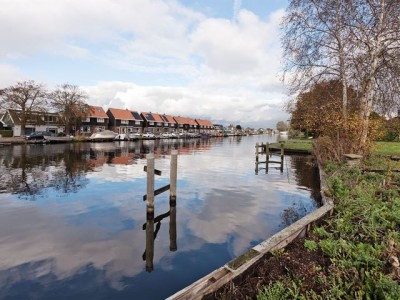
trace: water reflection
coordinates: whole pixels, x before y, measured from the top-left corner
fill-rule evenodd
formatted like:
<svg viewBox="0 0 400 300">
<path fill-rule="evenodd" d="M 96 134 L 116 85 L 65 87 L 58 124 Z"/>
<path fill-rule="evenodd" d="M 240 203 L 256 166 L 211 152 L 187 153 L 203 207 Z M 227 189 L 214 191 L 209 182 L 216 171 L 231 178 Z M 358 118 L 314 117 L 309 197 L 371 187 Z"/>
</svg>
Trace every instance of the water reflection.
<svg viewBox="0 0 400 300">
<path fill-rule="evenodd" d="M 304 162 L 304 158 L 286 157 L 284 172 L 270 170 L 269 174 L 254 175 L 254 144 L 265 140 L 266 136 L 205 140 L 128 142 L 58 145 L 31 145 L 0 148 L 0 255 L 0 299 L 163 299 L 218 267 L 274 233 L 294 219 L 291 214 L 283 214 L 288 208 L 303 215 L 302 207 L 308 210 L 317 207 L 318 189 L 311 177 L 313 166 Z M 162 176 L 156 176 L 155 189 L 169 183 L 170 155 L 173 148 L 179 150 L 177 201 L 174 206 L 167 195 L 156 196 L 154 216 L 150 219 L 146 214 L 146 205 L 142 198 L 146 191 L 145 154 L 155 152 L 157 169 L 163 170 Z"/>
<path fill-rule="evenodd" d="M 170 251 L 173 252 L 177 250 L 177 239 L 176 216 L 176 200 L 170 200 L 170 207 L 169 211 L 154 218 L 154 212 L 147 212 L 146 222 L 143 226 L 143 228 L 146 232 L 146 249 L 142 256 L 143 260 L 146 261 L 146 271 L 149 272 L 153 271 L 154 244 L 154 242 L 161 227 L 161 221 L 166 218 L 170 217 L 169 227 Z M 155 222 L 157 225 L 154 231 L 154 226 Z"/>
<path fill-rule="evenodd" d="M 138 160 L 143 159 L 147 153 L 154 153 L 157 159 L 169 155 L 173 149 L 178 149 L 180 154 L 189 154 L 194 151 L 203 151 L 211 148 L 211 140 L 207 139 L 187 140 L 153 140 L 134 142 L 104 143 L 68 144 L 43 145 L 39 144 L 18 145 L 0 149 L 0 193 L 8 193 L 17 194 L 19 198 L 29 200 L 36 200 L 38 196 L 45 196 L 46 189 L 52 188 L 63 193 L 75 193 L 89 184 L 85 173 L 96 172 L 104 165 L 128 165 L 137 164 Z"/>
</svg>

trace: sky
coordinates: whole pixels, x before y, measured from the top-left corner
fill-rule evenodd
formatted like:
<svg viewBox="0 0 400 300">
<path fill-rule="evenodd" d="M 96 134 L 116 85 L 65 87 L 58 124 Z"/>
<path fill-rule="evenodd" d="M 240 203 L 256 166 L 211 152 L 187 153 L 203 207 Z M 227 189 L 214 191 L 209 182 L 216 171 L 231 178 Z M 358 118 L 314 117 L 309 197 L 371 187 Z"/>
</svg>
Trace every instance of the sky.
<svg viewBox="0 0 400 300">
<path fill-rule="evenodd" d="M 286 0 L 59 0 L 0 0 L 0 89 L 24 80 L 33 80 L 44 84 L 50 89 L 65 83 L 77 85 L 89 95 L 88 104 L 116 108 L 125 108 L 142 112 L 152 112 L 210 120 L 214 123 L 239 125 L 246 127 L 276 127 L 276 122 L 289 119 L 283 108 L 288 99 L 285 87 L 282 82 L 282 53 L 279 26 L 287 4 Z"/>
</svg>

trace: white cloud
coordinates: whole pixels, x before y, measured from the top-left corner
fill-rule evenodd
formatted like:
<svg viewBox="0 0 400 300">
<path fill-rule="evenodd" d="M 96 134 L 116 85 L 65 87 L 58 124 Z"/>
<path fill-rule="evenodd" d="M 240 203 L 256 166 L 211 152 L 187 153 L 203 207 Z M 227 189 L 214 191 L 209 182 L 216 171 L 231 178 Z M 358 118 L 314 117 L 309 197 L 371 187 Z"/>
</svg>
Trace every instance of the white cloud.
<svg viewBox="0 0 400 300">
<path fill-rule="evenodd" d="M 268 122 L 285 115 L 281 110 L 284 99 L 284 88 L 279 79 L 280 69 L 279 23 L 284 11 L 280 10 L 263 19 L 249 11 L 241 8 L 241 1 L 234 1 L 234 20 L 211 18 L 187 8 L 177 1 L 158 0 L 114 1 L 48 0 L 24 1 L 2 0 L 2 8 L 0 12 L 0 38 L 2 42 L 0 49 L 0 63 L 8 68 L 6 75 L 0 76 L 0 85 L 6 85 L 13 81 L 19 70 L 11 64 L 23 57 L 27 63 L 34 57 L 34 66 L 29 69 L 22 67 L 21 73 L 38 74 L 40 64 L 40 80 L 44 81 L 48 72 L 48 82 L 53 82 L 55 72 L 45 61 L 42 65 L 36 56 L 52 54 L 54 58 L 60 58 L 59 73 L 62 78 L 62 63 L 83 62 L 85 75 L 78 76 L 92 82 L 91 76 L 105 80 L 84 88 L 91 95 L 90 104 L 106 106 L 121 107 L 180 115 L 203 117 L 222 122 L 242 123 L 249 122 L 273 126 Z M 129 76 L 125 81 L 121 76 L 118 81 L 110 80 L 109 74 L 116 74 L 120 71 Z M 91 64 L 94 70 L 102 70 L 106 76 L 91 73 Z M 64 78 L 64 82 L 71 82 L 75 78 Z M 74 71 L 69 71 L 66 76 L 71 76 Z"/>
<path fill-rule="evenodd" d="M 20 69 L 12 65 L 8 64 L 1 64 L 0 62 L 0 89 L 6 87 L 10 85 L 15 84 L 16 81 L 20 81 L 26 79 Z"/>
<path fill-rule="evenodd" d="M 243 89 L 234 90 L 229 93 L 226 92 L 222 93 L 216 89 L 204 89 L 197 87 L 174 87 L 152 86 L 142 86 L 134 84 L 121 82 L 105 82 L 98 85 L 84 88 L 90 95 L 90 104 L 95 105 L 102 105 L 106 109 L 109 107 L 124 108 L 141 111 L 146 111 L 191 117 L 206 118 L 216 122 L 223 120 L 229 123 L 239 123 L 243 125 L 272 126 L 276 123 L 276 117 L 285 120 L 287 119 L 283 112 L 279 114 L 272 112 L 283 105 L 282 99 L 276 97 L 266 98 L 259 94 Z"/>
</svg>

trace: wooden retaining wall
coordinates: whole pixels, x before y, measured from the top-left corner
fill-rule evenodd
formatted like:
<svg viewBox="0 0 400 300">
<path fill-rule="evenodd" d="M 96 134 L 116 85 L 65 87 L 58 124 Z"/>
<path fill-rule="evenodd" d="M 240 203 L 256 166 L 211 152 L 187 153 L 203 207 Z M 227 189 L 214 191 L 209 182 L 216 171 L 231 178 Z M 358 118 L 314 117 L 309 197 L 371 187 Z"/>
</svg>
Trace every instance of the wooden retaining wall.
<svg viewBox="0 0 400 300">
<path fill-rule="evenodd" d="M 206 295 L 211 293 L 217 290 L 221 287 L 241 274 L 265 256 L 268 252 L 281 249 L 285 247 L 301 234 L 304 234 L 311 229 L 312 224 L 333 211 L 334 207 L 334 202 L 325 194 L 326 188 L 325 175 L 320 167 L 321 192 L 323 205 L 319 208 L 269 238 L 263 242 L 245 252 L 245 253 L 229 262 L 223 266 L 167 298 L 167 300 L 174 300 L 201 299 Z"/>
</svg>

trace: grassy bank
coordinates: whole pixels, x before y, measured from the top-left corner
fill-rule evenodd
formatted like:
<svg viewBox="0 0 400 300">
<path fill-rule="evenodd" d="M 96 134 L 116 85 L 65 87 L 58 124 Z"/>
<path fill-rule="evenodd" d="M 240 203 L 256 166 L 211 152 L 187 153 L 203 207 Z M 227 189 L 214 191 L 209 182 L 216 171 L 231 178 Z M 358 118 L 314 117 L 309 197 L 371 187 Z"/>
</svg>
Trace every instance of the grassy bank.
<svg viewBox="0 0 400 300">
<path fill-rule="evenodd" d="M 396 156 L 400 156 L 400 142 L 375 142 L 372 147 L 372 154 L 381 155 Z M 312 139 L 307 140 L 305 139 L 292 139 L 285 141 L 285 147 L 291 149 L 298 149 L 311 150 L 312 148 Z M 270 146 L 278 147 L 281 145 L 278 143 L 274 143 Z"/>
<path fill-rule="evenodd" d="M 304 252 L 318 252 L 320 256 L 328 258 L 329 262 L 325 265 L 315 264 L 314 268 L 321 271 L 314 273 L 314 283 L 318 282 L 320 286 L 318 289 L 300 274 L 293 272 L 285 280 L 268 284 L 258 295 L 258 299 L 400 299 L 400 270 L 399 266 L 400 250 L 400 173 L 394 172 L 400 170 L 400 164 L 382 159 L 377 160 L 369 159 L 363 166 L 351 169 L 332 165 L 327 166 L 329 191 L 336 204 L 335 214 L 322 225 L 314 228 L 313 233 L 303 242 Z M 364 168 L 376 169 L 378 165 L 383 172 L 363 172 Z M 280 297 L 271 297 L 279 293 Z"/>
<path fill-rule="evenodd" d="M 335 203 L 335 210 L 332 216 L 322 221 L 312 229 L 307 237 L 298 239 L 283 250 L 271 253 L 271 257 L 262 261 L 244 276 L 230 283 L 214 294 L 214 299 L 257 299 L 261 300 L 290 299 L 400 299 L 400 171 L 400 163 L 380 157 L 367 159 L 362 166 L 352 168 L 332 164 L 326 165 L 328 193 Z M 365 171 L 374 169 L 376 172 Z"/>
</svg>

